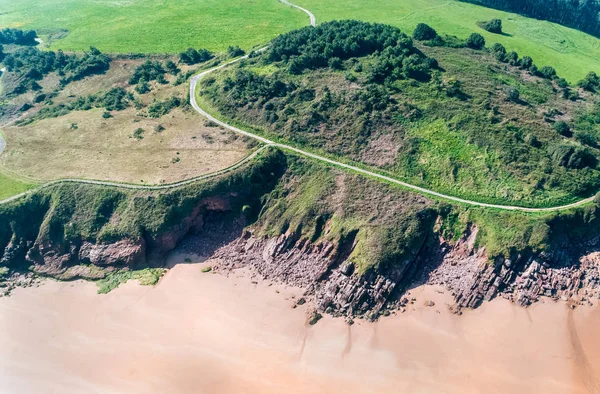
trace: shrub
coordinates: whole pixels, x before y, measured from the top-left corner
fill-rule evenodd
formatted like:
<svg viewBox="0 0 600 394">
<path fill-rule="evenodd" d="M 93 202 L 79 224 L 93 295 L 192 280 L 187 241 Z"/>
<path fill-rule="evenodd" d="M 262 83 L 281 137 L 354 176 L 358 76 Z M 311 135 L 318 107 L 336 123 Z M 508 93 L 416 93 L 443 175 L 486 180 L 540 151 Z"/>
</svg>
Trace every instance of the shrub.
<svg viewBox="0 0 600 394">
<path fill-rule="evenodd" d="M 228 56 L 231 57 L 237 57 L 242 56 L 246 53 L 238 46 L 229 46 L 227 50 Z"/>
<path fill-rule="evenodd" d="M 510 52 L 505 55 L 505 61 L 509 63 L 510 65 L 515 66 L 519 65 L 519 60 L 517 52 L 513 51 Z"/>
<path fill-rule="evenodd" d="M 101 103 L 99 103 L 107 109 L 105 110 L 111 111 L 115 110 L 119 111 L 124 109 L 128 107 L 128 93 L 122 87 L 117 87 L 110 90 L 102 96 Z"/>
<path fill-rule="evenodd" d="M 556 72 L 554 68 L 550 66 L 543 66 L 538 72 L 541 77 L 548 79 L 552 79 L 556 76 Z"/>
<path fill-rule="evenodd" d="M 35 103 L 39 103 L 45 100 L 47 96 L 43 93 L 42 93 L 35 95 L 34 101 Z"/>
<path fill-rule="evenodd" d="M 485 30 L 492 33 L 498 34 L 502 34 L 502 21 L 499 19 L 494 19 L 487 21 L 483 22 L 479 22 L 478 25 Z"/>
<path fill-rule="evenodd" d="M 197 50 L 193 48 L 188 48 L 188 50 L 179 54 L 179 62 L 189 65 L 205 62 L 213 58 L 214 56 L 212 53 L 205 49 L 201 49 Z"/>
<path fill-rule="evenodd" d="M 165 63 L 165 68 L 170 74 L 175 75 L 179 73 L 180 71 L 180 70 L 175 63 L 171 60 L 167 60 Z"/>
<path fill-rule="evenodd" d="M 144 130 L 141 128 L 137 128 L 133 133 L 133 137 L 136 139 L 140 140 L 143 139 Z"/>
<path fill-rule="evenodd" d="M 591 72 L 586 75 L 586 77 L 577 83 L 578 86 L 585 90 L 593 92 L 600 88 L 600 78 L 595 72 Z"/>
<path fill-rule="evenodd" d="M 343 65 L 341 59 L 337 57 L 333 57 L 329 59 L 328 64 L 329 67 L 336 70 L 339 70 L 343 68 Z"/>
<path fill-rule="evenodd" d="M 141 79 L 137 84 L 135 88 L 135 91 L 139 94 L 144 94 L 150 91 L 150 88 L 148 83 L 143 79 Z"/>
<path fill-rule="evenodd" d="M 589 131 L 576 131 L 574 135 L 575 139 L 579 142 L 585 145 L 592 146 L 597 146 L 597 142 L 598 142 L 597 136 L 593 133 Z"/>
<path fill-rule="evenodd" d="M 155 102 L 151 104 L 148 108 L 148 116 L 154 118 L 158 118 L 169 113 L 173 108 L 179 107 L 182 103 L 181 99 L 177 96 L 173 96 L 162 102 Z"/>
<path fill-rule="evenodd" d="M 519 103 L 520 101 L 520 93 L 517 88 L 510 87 L 507 93 L 507 100 L 515 103 Z"/>
<path fill-rule="evenodd" d="M 524 56 L 523 59 L 522 57 L 519 64 L 522 69 L 528 69 L 532 67 L 533 63 L 533 62 L 532 58 L 528 56 Z"/>
<path fill-rule="evenodd" d="M 564 121 L 558 121 L 554 123 L 553 128 L 561 135 L 567 137 L 571 137 L 572 135 L 570 126 Z"/>
<path fill-rule="evenodd" d="M 102 115 L 102 118 L 106 119 L 111 118 L 112 118 L 112 114 L 110 112 L 106 111 L 104 111 Z"/>
<path fill-rule="evenodd" d="M 478 50 L 484 48 L 485 46 L 485 40 L 483 36 L 477 33 L 472 33 L 468 38 L 466 43 L 468 47 L 474 49 Z"/>
<path fill-rule="evenodd" d="M 425 59 L 424 55 L 414 47 L 412 40 L 395 27 L 379 24 L 374 24 L 351 20 L 323 23 L 315 28 L 307 27 L 281 35 L 274 39 L 266 54 L 268 61 L 287 63 L 288 71 L 293 74 L 300 74 L 306 69 L 316 69 L 328 66 L 329 59 L 336 57 L 345 60 L 355 57 L 367 56 L 378 52 L 377 62 L 371 66 L 371 80 L 381 82 L 402 68 L 404 59 L 414 54 L 418 55 L 420 59 Z"/>
<path fill-rule="evenodd" d="M 110 67 L 110 58 L 93 47 L 82 55 L 66 55 L 60 50 L 56 52 L 48 51 L 41 51 L 33 47 L 26 47 L 7 54 L 3 60 L 3 63 L 8 71 L 18 74 L 22 84 L 12 93 L 17 94 L 25 93 L 28 89 L 36 90 L 40 88 L 35 81 L 41 79 L 50 72 L 55 72 L 62 77 L 59 85 L 64 86 L 73 81 L 79 80 L 93 74 L 99 74 L 105 72 Z"/>
<path fill-rule="evenodd" d="M 422 41 L 435 39 L 438 35 L 437 33 L 434 29 L 427 25 L 423 23 L 419 23 L 415 29 L 413 33 L 412 37 L 416 40 Z"/>
<path fill-rule="evenodd" d="M 499 43 L 495 43 L 490 49 L 498 61 L 504 62 L 507 51 L 503 45 Z"/>
<path fill-rule="evenodd" d="M 526 135 L 524 139 L 524 142 L 533 147 L 539 147 L 540 145 L 540 144 L 537 138 L 534 134 L 530 133 Z"/>
<path fill-rule="evenodd" d="M 35 31 L 31 30 L 24 31 L 24 30 L 9 28 L 5 28 L 0 31 L 0 44 L 30 45 L 29 46 L 37 45 L 36 39 L 38 34 Z"/>
<path fill-rule="evenodd" d="M 461 81 L 451 78 L 447 83 L 446 94 L 450 97 L 460 97 L 464 96 L 464 92 L 462 91 L 463 85 Z"/>
<path fill-rule="evenodd" d="M 146 60 L 144 63 L 137 67 L 129 81 L 130 85 L 136 84 L 142 80 L 148 82 L 162 78 L 164 79 L 165 70 L 162 65 L 162 64 L 156 61 Z"/>
</svg>

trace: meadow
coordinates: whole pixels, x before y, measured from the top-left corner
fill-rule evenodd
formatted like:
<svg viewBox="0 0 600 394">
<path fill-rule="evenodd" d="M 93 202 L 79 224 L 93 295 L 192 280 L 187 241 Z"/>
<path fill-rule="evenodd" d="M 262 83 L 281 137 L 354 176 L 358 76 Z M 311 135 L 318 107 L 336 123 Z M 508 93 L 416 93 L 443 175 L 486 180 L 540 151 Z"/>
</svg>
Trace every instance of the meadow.
<svg viewBox="0 0 600 394">
<path fill-rule="evenodd" d="M 451 0 L 373 0 L 366 2 L 359 0 L 295 0 L 297 4 L 310 10 L 315 14 L 318 23 L 332 20 L 355 19 L 371 22 L 379 22 L 394 25 L 406 32 L 411 33 L 419 22 L 427 23 L 442 34 L 456 35 L 460 38 L 465 38 L 473 32 L 478 32 L 484 36 L 489 46 L 496 42 L 503 44 L 509 50 L 516 50 L 520 56 L 530 55 L 538 66 L 553 65 L 560 76 L 573 83 L 583 78 L 590 71 L 600 72 L 600 39 L 579 31 L 549 22 L 524 17 L 514 14 Z M 489 33 L 478 27 L 476 22 L 488 20 L 498 18 L 502 20 L 505 34 L 501 35 Z"/>
<path fill-rule="evenodd" d="M 0 172 L 0 200 L 1 200 L 26 191 L 36 186 L 32 183 L 31 183 L 18 180 L 11 176 L 7 176 Z"/>
<path fill-rule="evenodd" d="M 237 0 L 231 1 L 209 0 L 98 0 L 94 1 L 72 0 L 0 0 L 0 27 L 35 29 L 48 39 L 48 34 L 63 29 L 69 30 L 67 36 L 50 44 L 50 49 L 62 49 L 68 51 L 87 50 L 91 44 L 104 52 L 169 53 L 181 51 L 190 47 L 200 47 L 215 51 L 225 50 L 229 45 L 238 45 L 246 49 L 268 41 L 278 34 L 304 26 L 308 23 L 307 15 L 275 0 Z"/>
</svg>

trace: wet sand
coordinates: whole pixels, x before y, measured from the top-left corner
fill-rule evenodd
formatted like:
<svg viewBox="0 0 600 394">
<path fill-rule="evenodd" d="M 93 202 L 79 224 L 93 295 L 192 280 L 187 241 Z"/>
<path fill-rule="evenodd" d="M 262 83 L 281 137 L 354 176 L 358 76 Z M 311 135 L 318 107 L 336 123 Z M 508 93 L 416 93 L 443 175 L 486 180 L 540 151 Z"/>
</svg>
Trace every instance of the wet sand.
<svg viewBox="0 0 600 394">
<path fill-rule="evenodd" d="M 383 318 L 374 324 L 360 321 L 350 327 L 342 319 L 324 318 L 315 326 L 307 326 L 306 307 L 291 308 L 298 290 L 261 282 L 257 284 L 240 272 L 229 277 L 201 272 L 202 265 L 175 265 L 156 287 L 144 287 L 131 282 L 106 295 L 97 295 L 95 284 L 83 282 L 63 283 L 47 281 L 39 288 L 17 289 L 11 297 L 0 298 L 0 393 L 374 393 L 599 393 L 600 345 L 597 329 L 600 325 L 600 309 L 583 308 L 572 311 L 563 304 L 541 303 L 527 309 L 517 307 L 504 300 L 496 300 L 460 317 L 447 312 L 448 295 L 435 288 L 421 288 L 411 291 L 418 300 L 405 314 Z M 424 306 L 426 299 L 435 301 L 433 308 Z"/>
</svg>

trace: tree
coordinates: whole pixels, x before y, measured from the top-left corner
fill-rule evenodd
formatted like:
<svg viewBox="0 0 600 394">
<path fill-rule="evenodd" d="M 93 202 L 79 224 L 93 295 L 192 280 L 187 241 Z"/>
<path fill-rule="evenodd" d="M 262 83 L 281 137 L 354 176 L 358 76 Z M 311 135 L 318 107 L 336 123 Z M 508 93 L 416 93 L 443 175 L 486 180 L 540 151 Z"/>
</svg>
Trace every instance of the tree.
<svg viewBox="0 0 600 394">
<path fill-rule="evenodd" d="M 434 29 L 427 25 L 423 23 L 419 23 L 415 29 L 413 33 L 412 37 L 416 40 L 422 41 L 435 39 L 438 35 L 437 33 Z"/>
<path fill-rule="evenodd" d="M 493 19 L 488 21 L 482 22 L 479 25 L 485 30 L 492 33 L 498 34 L 502 34 L 502 21 L 499 19 Z"/>
<path fill-rule="evenodd" d="M 472 33 L 468 38 L 466 43 L 468 47 L 474 49 L 478 50 L 484 48 L 485 46 L 485 40 L 483 36 L 477 33 Z"/>
</svg>

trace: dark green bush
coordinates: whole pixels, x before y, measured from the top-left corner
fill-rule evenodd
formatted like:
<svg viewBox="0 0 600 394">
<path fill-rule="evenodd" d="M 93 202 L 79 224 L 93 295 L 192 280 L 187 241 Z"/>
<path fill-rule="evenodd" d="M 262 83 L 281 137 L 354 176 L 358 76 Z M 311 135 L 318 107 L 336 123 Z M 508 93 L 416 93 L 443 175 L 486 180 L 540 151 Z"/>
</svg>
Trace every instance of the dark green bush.
<svg viewBox="0 0 600 394">
<path fill-rule="evenodd" d="M 502 21 L 499 19 L 494 19 L 487 21 L 478 23 L 480 27 L 489 32 L 497 34 L 502 34 Z"/>
<path fill-rule="evenodd" d="M 567 137 L 571 137 L 572 135 L 571 129 L 569 125 L 564 121 L 558 121 L 554 123 L 553 128 L 561 135 Z"/>
<path fill-rule="evenodd" d="M 211 52 L 205 49 L 201 49 L 197 50 L 193 48 L 189 48 L 187 51 L 180 53 L 179 58 L 179 62 L 189 65 L 205 62 L 213 58 L 215 56 Z"/>
<path fill-rule="evenodd" d="M 435 39 L 438 35 L 436 31 L 434 29 L 427 25 L 423 23 L 419 23 L 416 27 L 412 35 L 413 39 L 421 41 L 430 40 Z"/>
<path fill-rule="evenodd" d="M 466 43 L 468 47 L 474 49 L 478 50 L 484 48 L 485 46 L 485 40 L 483 36 L 477 33 L 472 33 L 468 38 Z"/>
</svg>

